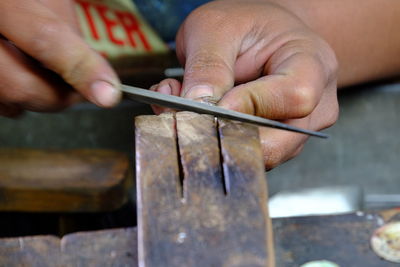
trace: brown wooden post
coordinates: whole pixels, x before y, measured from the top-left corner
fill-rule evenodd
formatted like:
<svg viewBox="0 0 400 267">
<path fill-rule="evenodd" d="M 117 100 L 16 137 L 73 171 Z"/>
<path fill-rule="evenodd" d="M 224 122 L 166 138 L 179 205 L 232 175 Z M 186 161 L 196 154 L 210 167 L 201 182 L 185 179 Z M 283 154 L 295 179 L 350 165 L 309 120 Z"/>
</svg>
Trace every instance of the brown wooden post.
<svg viewBox="0 0 400 267">
<path fill-rule="evenodd" d="M 175 114 L 165 114 L 158 116 L 141 116 L 136 118 L 136 169 L 138 193 L 138 230 L 139 266 L 274 266 L 272 235 L 267 208 L 267 192 L 263 162 L 257 127 L 226 121 L 217 122 L 212 116 L 195 114 L 190 112 L 180 112 Z"/>
</svg>

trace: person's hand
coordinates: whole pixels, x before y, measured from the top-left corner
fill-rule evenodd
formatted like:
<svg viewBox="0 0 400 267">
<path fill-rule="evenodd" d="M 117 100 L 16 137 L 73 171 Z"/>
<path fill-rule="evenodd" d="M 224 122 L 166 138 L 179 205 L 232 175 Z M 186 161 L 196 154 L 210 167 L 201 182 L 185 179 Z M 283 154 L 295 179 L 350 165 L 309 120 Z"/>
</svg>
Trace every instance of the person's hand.
<svg viewBox="0 0 400 267">
<path fill-rule="evenodd" d="M 163 93 L 178 95 L 188 98 L 216 102 L 221 107 L 280 121 L 299 127 L 312 130 L 320 130 L 331 126 L 338 118 L 337 88 L 337 61 L 334 53 L 327 43 L 312 31 L 294 14 L 277 4 L 263 0 L 222 0 L 209 3 L 192 12 L 181 27 L 176 40 L 177 54 L 185 69 L 183 83 L 168 78 L 150 89 Z M 301 150 L 307 138 L 306 135 L 269 128 L 260 128 L 260 136 L 262 141 L 266 167 L 270 169 L 298 154 Z M 155 112 L 164 111 L 157 106 Z"/>
<path fill-rule="evenodd" d="M 102 57 L 90 48 L 81 38 L 79 29 L 74 12 L 73 0 L 61 0 L 57 1 L 47 0 L 28 0 L 24 1 L 2 0 L 0 4 L 1 15 L 0 22 L 0 115 L 13 117 L 24 110 L 41 111 L 53 111 L 62 109 L 85 98 L 103 107 L 110 107 L 118 102 L 121 94 L 118 89 L 119 81 L 115 73 Z"/>
</svg>

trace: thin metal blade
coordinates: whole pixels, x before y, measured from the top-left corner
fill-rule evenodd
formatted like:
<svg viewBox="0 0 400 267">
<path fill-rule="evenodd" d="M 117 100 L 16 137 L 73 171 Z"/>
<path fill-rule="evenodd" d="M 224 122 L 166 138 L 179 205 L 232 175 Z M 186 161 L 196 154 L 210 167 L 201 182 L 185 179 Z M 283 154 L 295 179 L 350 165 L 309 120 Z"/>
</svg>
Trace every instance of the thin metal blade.
<svg viewBox="0 0 400 267">
<path fill-rule="evenodd" d="M 170 108 L 181 110 L 191 111 L 203 114 L 213 115 L 218 117 L 254 124 L 261 126 L 274 128 L 296 132 L 322 138 L 328 138 L 327 134 L 322 133 L 299 128 L 275 121 L 255 116 L 234 111 L 221 108 L 217 106 L 208 105 L 203 103 L 180 97 L 164 94 L 127 85 L 122 85 L 122 90 L 126 95 L 129 98 L 133 100 L 149 104 L 154 104 Z"/>
</svg>

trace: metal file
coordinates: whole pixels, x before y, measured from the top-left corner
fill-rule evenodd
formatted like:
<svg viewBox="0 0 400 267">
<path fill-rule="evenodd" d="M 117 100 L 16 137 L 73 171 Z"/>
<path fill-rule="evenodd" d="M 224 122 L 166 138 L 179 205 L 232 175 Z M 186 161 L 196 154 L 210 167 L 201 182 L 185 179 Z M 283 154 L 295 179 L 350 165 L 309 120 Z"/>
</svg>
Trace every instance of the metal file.
<svg viewBox="0 0 400 267">
<path fill-rule="evenodd" d="M 296 127 L 276 121 L 251 115 L 238 112 L 207 104 L 176 96 L 163 94 L 157 92 L 126 85 L 122 85 L 122 90 L 129 99 L 149 104 L 154 104 L 174 109 L 197 112 L 196 113 L 213 115 L 217 117 L 239 121 L 254 124 L 261 126 L 275 128 L 300 133 L 322 138 L 326 138 L 329 136 L 320 132 L 312 131 Z"/>
</svg>

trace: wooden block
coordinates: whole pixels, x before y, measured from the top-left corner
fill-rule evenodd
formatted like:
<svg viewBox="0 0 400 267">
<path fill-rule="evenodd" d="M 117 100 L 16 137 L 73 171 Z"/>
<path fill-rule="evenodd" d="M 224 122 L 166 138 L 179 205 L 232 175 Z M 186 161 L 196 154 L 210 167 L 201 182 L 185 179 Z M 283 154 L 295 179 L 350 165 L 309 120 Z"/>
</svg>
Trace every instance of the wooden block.
<svg viewBox="0 0 400 267">
<path fill-rule="evenodd" d="M 95 231 L 71 234 L 60 239 L 54 236 L 40 236 L 13 238 L 0 239 L 0 266 L 48 267 L 74 267 L 79 266 L 92 267 L 113 266 L 117 267 L 128 266 L 133 267 L 137 266 L 137 235 L 136 228 Z"/>
<path fill-rule="evenodd" d="M 137 252 L 137 233 L 136 228 L 124 228 L 122 229 L 118 229 L 86 232 L 70 234 L 63 237 L 60 242 L 60 249 L 62 256 L 62 263 L 65 265 L 59 265 L 73 267 L 77 266 L 94 267 L 110 266 L 121 267 L 129 266 L 130 267 L 134 267 L 138 265 Z"/>
<path fill-rule="evenodd" d="M 176 113 L 176 128 L 172 114 L 164 114 L 160 116 L 142 116 L 136 118 L 136 158 L 138 194 L 138 241 L 140 266 L 274 266 L 271 228 L 266 206 L 267 196 L 263 163 L 257 128 L 246 125 L 224 121 L 218 129 L 214 117 L 187 112 Z M 225 178 L 229 179 L 229 185 L 225 182 Z M 221 156 L 220 145 L 223 152 Z"/>
<path fill-rule="evenodd" d="M 122 153 L 108 150 L 66 150 L 62 151 L 50 150 L 16 149 L 0 149 L 0 211 L 58 212 L 77 212 L 108 211 L 116 209 L 123 205 L 127 200 L 127 191 L 131 183 L 128 157 Z"/>
<path fill-rule="evenodd" d="M 218 119 L 219 133 L 221 144 L 221 151 L 227 195 L 230 199 L 228 209 L 234 209 L 238 210 L 234 213 L 227 210 L 226 214 L 231 216 L 233 228 L 231 234 L 236 236 L 245 250 L 243 254 L 253 259 L 257 259 L 261 262 L 268 262 L 268 266 L 275 266 L 275 256 L 273 241 L 273 233 L 271 221 L 268 212 L 268 194 L 263 157 L 263 153 L 261 147 L 259 137 L 258 127 L 246 124 L 225 120 Z M 244 260 L 242 265 L 237 266 L 249 266 L 251 262 L 247 262 Z M 252 266 L 258 266 L 255 262 Z"/>
<path fill-rule="evenodd" d="M 40 267 L 61 266 L 57 263 L 60 261 L 61 257 L 59 246 L 59 238 L 52 236 L 36 236 L 32 237 L 26 237 L 14 238 L 0 239 L 0 266 L 13 266 Z"/>
<path fill-rule="evenodd" d="M 160 250 L 148 248 L 156 248 L 157 244 L 158 238 L 168 238 L 176 233 L 178 225 L 169 224 L 166 226 L 158 223 L 155 217 L 161 218 L 170 216 L 170 213 L 179 212 L 181 189 L 180 191 L 179 168 L 177 160 L 177 149 L 175 129 L 175 123 L 173 114 L 163 114 L 159 116 L 140 116 L 135 118 L 136 168 L 137 199 L 141 203 L 137 203 L 138 221 L 138 228 L 141 229 L 138 233 L 138 238 L 140 245 L 138 245 L 139 257 L 139 262 L 143 263 L 152 260 L 160 262 L 167 257 L 169 242 L 160 243 Z"/>
</svg>

